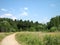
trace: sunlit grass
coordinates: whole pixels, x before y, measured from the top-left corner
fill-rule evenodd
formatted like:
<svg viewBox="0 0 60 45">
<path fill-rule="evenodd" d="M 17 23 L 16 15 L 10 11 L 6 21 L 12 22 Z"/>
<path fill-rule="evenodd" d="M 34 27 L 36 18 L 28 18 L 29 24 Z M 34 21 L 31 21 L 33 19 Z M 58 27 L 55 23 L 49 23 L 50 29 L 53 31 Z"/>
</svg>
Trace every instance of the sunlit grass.
<svg viewBox="0 0 60 45">
<path fill-rule="evenodd" d="M 20 44 L 25 45 L 60 45 L 60 32 L 48 32 L 50 33 L 44 32 L 21 32 L 16 35 L 16 39 Z"/>
</svg>

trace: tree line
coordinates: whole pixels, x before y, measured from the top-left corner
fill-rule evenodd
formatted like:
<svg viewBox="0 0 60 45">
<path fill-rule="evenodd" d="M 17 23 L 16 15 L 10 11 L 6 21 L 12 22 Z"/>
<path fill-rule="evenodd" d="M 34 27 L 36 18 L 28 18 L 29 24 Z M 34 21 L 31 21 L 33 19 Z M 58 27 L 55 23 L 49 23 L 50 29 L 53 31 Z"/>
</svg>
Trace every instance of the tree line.
<svg viewBox="0 0 60 45">
<path fill-rule="evenodd" d="M 56 17 L 51 18 L 49 22 L 46 23 L 48 24 L 44 24 L 37 22 L 39 21 L 33 22 L 34 21 L 24 20 L 24 22 L 21 18 L 21 20 L 15 20 L 17 19 L 13 20 L 9 18 L 0 18 L 0 32 L 10 32 L 23 31 L 47 31 L 51 32 L 56 31 L 60 31 L 60 16 L 56 16 Z"/>
</svg>

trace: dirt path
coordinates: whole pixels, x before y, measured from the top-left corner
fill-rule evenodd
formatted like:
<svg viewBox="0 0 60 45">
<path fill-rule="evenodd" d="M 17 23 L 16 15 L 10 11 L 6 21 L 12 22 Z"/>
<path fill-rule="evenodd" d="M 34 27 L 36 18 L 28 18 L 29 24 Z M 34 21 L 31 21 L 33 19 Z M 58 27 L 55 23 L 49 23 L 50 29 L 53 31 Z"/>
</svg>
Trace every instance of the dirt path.
<svg viewBox="0 0 60 45">
<path fill-rule="evenodd" d="M 12 34 L 3 39 L 1 45 L 21 45 L 19 44 L 18 43 L 15 39 L 15 35 L 17 33 L 15 33 L 13 34 Z"/>
</svg>

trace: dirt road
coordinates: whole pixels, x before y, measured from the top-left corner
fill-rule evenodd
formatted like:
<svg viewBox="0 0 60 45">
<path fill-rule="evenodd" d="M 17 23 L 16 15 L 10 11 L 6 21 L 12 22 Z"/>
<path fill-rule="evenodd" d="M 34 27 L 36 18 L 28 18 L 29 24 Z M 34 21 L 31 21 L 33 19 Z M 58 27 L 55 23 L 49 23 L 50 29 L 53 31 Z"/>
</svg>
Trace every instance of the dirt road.
<svg viewBox="0 0 60 45">
<path fill-rule="evenodd" d="M 15 39 L 15 35 L 17 33 L 12 34 L 6 37 L 2 40 L 1 45 L 21 45 L 19 44 L 18 43 Z"/>
</svg>

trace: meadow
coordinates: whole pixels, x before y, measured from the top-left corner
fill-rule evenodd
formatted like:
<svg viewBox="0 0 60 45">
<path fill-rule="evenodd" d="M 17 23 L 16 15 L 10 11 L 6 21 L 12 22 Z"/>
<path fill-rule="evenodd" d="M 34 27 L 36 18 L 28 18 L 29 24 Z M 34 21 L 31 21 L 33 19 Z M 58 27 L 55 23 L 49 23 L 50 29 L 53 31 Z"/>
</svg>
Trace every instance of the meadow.
<svg viewBox="0 0 60 45">
<path fill-rule="evenodd" d="M 46 32 L 20 32 L 16 34 L 16 39 L 20 44 L 25 45 L 60 45 L 60 32 L 48 32 L 50 33 Z"/>
</svg>

